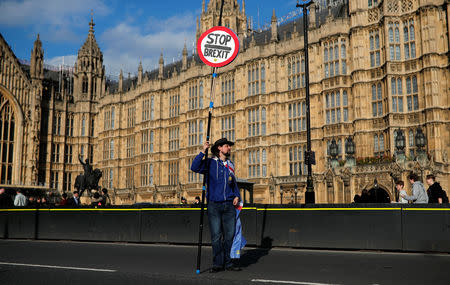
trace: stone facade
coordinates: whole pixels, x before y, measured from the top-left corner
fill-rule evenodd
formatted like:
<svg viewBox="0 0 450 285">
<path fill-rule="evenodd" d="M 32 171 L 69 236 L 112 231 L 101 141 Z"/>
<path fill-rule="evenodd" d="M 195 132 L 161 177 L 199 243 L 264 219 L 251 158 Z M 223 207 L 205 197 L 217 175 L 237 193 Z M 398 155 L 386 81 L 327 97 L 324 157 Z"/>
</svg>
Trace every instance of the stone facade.
<svg viewBox="0 0 450 285">
<path fill-rule="evenodd" d="M 442 0 L 394 0 L 378 1 L 332 1 L 327 9 L 313 5 L 310 9 L 309 50 L 312 149 L 316 154 L 317 164 L 312 167 L 317 203 L 349 203 L 362 189 L 372 187 L 375 178 L 394 200 L 394 179 L 405 179 L 410 170 L 423 176 L 434 173 L 445 189 L 449 189 L 449 77 L 449 2 Z M 144 72 L 140 64 L 137 77 L 126 80 L 120 75 L 117 87 L 106 82 L 101 52 L 96 42 L 91 20 L 88 38 L 79 52 L 70 88 L 57 88 L 46 80 L 43 71 L 43 52 L 38 38 L 32 51 L 30 77 L 20 66 L 2 37 L 0 43 L 0 89 L 3 101 L 13 107 L 15 120 L 14 163 L 2 162 L 11 174 L 11 183 L 32 185 L 42 183 L 60 191 L 72 191 L 75 176 L 82 171 L 76 156 L 90 157 L 96 167 L 103 171 L 102 185 L 110 190 L 117 204 L 140 202 L 178 203 L 182 195 L 190 202 L 201 193 L 202 178 L 189 170 L 191 161 L 198 153 L 205 138 L 211 87 L 211 68 L 200 62 L 197 56 L 189 56 L 185 46 L 182 61 L 166 65 L 161 53 L 159 70 Z M 236 0 L 227 0 L 224 5 L 223 24 L 235 30 L 241 41 L 241 51 L 237 59 L 227 67 L 221 68 L 213 90 L 215 107 L 213 111 L 211 142 L 225 136 L 236 142 L 233 152 L 238 177 L 254 182 L 254 202 L 262 203 L 288 203 L 294 200 L 294 188 L 297 184 L 298 202 L 304 202 L 306 171 L 303 153 L 306 147 L 306 133 L 303 28 L 301 19 L 278 25 L 274 10 L 271 29 L 259 32 L 249 29 L 244 2 L 241 8 Z M 220 1 L 211 0 L 206 8 L 204 0 L 198 24 L 197 36 L 217 23 Z M 406 136 L 406 160 L 392 159 L 396 153 L 395 136 L 399 128 Z M 419 127 L 426 136 L 425 156 L 421 155 L 414 138 Z M 327 148 L 334 138 L 338 143 L 338 163 L 331 163 Z M 356 143 L 353 165 L 345 151 L 345 143 L 349 136 Z M 2 117 L 7 116 L 2 106 Z"/>
</svg>

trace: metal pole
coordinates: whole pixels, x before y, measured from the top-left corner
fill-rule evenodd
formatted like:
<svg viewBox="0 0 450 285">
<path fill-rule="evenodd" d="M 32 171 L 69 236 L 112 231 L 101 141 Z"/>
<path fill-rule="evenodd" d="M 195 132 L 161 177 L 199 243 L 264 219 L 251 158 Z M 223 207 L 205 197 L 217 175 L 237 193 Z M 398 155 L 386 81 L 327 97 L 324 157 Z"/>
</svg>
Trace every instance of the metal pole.
<svg viewBox="0 0 450 285">
<path fill-rule="evenodd" d="M 204 174 L 203 181 L 202 191 L 201 206 L 200 216 L 199 233 L 198 248 L 197 261 L 196 274 L 200 274 L 201 258 L 202 238 L 203 228 L 204 214 L 204 210 L 206 190 L 206 186 L 208 179 L 208 173 L 209 169 L 208 160 L 208 149 L 206 149 L 204 158 L 206 165 L 206 173 Z M 214 67 L 213 70 L 211 83 L 210 98 L 209 112 L 208 116 L 207 133 L 206 140 L 209 141 L 210 139 L 211 120 L 212 116 L 212 112 L 214 105 L 215 78 L 217 77 L 217 67 Z M 221 2 L 221 7 L 219 21 L 219 27 L 222 23 L 222 17 L 224 2 L 223 0 Z"/>
<path fill-rule="evenodd" d="M 308 31 L 307 10 L 308 6 L 312 4 L 312 1 L 310 1 L 301 4 L 297 3 L 296 7 L 301 7 L 303 11 L 303 19 L 304 41 L 305 65 L 305 75 L 306 107 L 306 113 L 307 135 L 307 169 L 308 169 L 306 190 L 305 195 L 305 204 L 315 203 L 315 197 L 313 181 L 312 176 L 312 164 L 311 141 L 311 130 L 310 107 L 310 101 L 309 78 L 309 70 L 308 47 Z"/>
</svg>

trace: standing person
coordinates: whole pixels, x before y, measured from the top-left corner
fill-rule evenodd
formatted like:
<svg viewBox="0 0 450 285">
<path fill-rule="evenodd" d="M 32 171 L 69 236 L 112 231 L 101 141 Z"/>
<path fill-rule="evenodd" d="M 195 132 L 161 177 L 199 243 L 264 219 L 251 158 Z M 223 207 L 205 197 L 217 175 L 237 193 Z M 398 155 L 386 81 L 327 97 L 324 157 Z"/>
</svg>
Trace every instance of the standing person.
<svg viewBox="0 0 450 285">
<path fill-rule="evenodd" d="M 428 203 L 437 203 L 442 204 L 444 199 L 444 192 L 442 188 L 439 183 L 435 181 L 435 176 L 432 174 L 430 174 L 426 176 L 426 182 L 429 186 L 427 193 L 429 199 Z"/>
<path fill-rule="evenodd" d="M 396 180 L 396 188 L 399 194 L 399 203 L 403 203 L 407 204 L 408 202 L 409 201 L 402 197 L 403 195 L 407 195 L 406 190 L 404 190 L 404 182 L 402 180 L 398 180 L 397 182 Z"/>
<path fill-rule="evenodd" d="M 200 205 L 200 201 L 201 203 L 200 198 L 199 196 L 198 196 L 196 196 L 193 204 L 196 205 Z"/>
<path fill-rule="evenodd" d="M 72 197 L 67 200 L 67 204 L 68 206 L 72 206 L 79 207 L 81 204 L 78 191 L 74 191 L 73 193 L 73 197 Z"/>
<path fill-rule="evenodd" d="M 14 206 L 18 207 L 22 206 L 26 206 L 27 204 L 27 199 L 25 195 L 23 195 L 21 190 L 19 188 L 16 192 L 17 194 L 14 200 Z"/>
<path fill-rule="evenodd" d="M 185 197 L 181 197 L 181 203 L 179 204 L 187 204 L 187 201 Z"/>
<path fill-rule="evenodd" d="M 428 197 L 425 190 L 424 186 L 421 181 L 420 183 L 418 176 L 416 174 L 412 173 L 407 177 L 412 185 L 412 191 L 413 195 L 410 196 L 406 195 L 401 195 L 401 197 L 409 201 L 413 201 L 413 203 L 417 204 L 428 203 Z"/>
<path fill-rule="evenodd" d="M 204 160 L 205 152 L 210 146 L 209 141 L 205 142 L 201 152 L 194 158 L 191 168 L 193 172 L 204 174 L 208 173 L 207 188 L 207 200 L 208 204 L 207 211 L 211 234 L 211 238 L 213 253 L 213 267 L 209 270 L 212 274 L 220 271 L 224 268 L 231 271 L 241 270 L 233 264 L 230 255 L 233 239 L 235 233 L 236 213 L 235 207 L 240 201 L 240 195 L 236 180 L 234 166 L 230 160 L 228 160 L 231 154 L 231 147 L 235 144 L 225 138 L 216 141 L 210 150 L 215 157 Z"/>
<path fill-rule="evenodd" d="M 0 208 L 5 208 L 12 207 L 13 205 L 13 201 L 11 197 L 6 193 L 4 188 L 0 188 Z"/>
<path fill-rule="evenodd" d="M 108 190 L 105 188 L 103 188 L 102 191 L 101 198 L 102 196 L 101 205 L 103 206 L 107 206 L 111 205 L 111 200 L 108 194 Z"/>
<path fill-rule="evenodd" d="M 62 196 L 62 198 L 59 205 L 62 206 L 68 205 L 67 204 L 68 200 L 67 197 L 67 193 L 63 193 Z"/>
</svg>

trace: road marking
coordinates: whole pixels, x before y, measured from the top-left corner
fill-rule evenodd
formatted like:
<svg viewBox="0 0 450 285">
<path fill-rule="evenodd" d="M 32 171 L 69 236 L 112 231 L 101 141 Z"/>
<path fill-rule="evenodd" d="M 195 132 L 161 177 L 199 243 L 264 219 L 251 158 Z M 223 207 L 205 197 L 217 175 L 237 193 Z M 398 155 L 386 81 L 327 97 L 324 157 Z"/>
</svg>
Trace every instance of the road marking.
<svg viewBox="0 0 450 285">
<path fill-rule="evenodd" d="M 54 268 L 52 269 L 65 269 L 76 270 L 87 271 L 106 272 L 116 272 L 116 270 L 104 269 L 91 268 L 73 267 L 58 266 L 46 265 L 30 264 L 14 263 L 4 262 L 0 262 L 0 266 L 1 265 L 22 266 L 31 267 Z"/>
<path fill-rule="evenodd" d="M 252 279 L 251 282 L 269 283 L 288 284 L 307 285 L 339 285 L 337 284 L 319 283 L 304 282 L 292 281 L 273 280 L 257 279 Z"/>
</svg>

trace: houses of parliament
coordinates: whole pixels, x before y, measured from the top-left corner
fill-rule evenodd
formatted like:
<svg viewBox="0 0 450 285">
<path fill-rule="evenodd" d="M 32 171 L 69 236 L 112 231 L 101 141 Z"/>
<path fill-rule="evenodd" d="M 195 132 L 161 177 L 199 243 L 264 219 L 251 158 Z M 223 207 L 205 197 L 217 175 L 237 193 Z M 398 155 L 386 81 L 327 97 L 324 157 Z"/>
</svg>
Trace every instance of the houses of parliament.
<svg viewBox="0 0 450 285">
<path fill-rule="evenodd" d="M 190 56 L 185 46 L 180 61 L 166 65 L 161 53 L 158 70 L 144 71 L 140 63 L 136 78 L 124 78 L 121 72 L 118 82 L 110 82 L 106 76 L 102 52 L 96 41 L 92 18 L 86 39 L 79 50 L 73 73 L 62 80 L 44 66 L 44 49 L 38 35 L 33 47 L 29 65 L 21 64 L 4 38 L 0 34 L 0 186 L 38 188 L 60 193 L 73 191 L 75 178 L 83 169 L 77 157 L 89 158 L 93 167 L 102 170 L 101 185 L 109 190 L 115 204 L 150 203 L 178 203 L 183 196 L 190 202 L 201 195 L 202 177 L 189 169 L 205 140 L 210 97 L 212 69 L 201 62 L 196 54 Z M 316 203 L 351 203 L 354 195 L 375 186 L 386 190 L 392 201 L 396 201 L 395 180 L 406 180 L 411 171 L 423 178 L 428 174 L 433 173 L 446 191 L 450 189 L 450 173 L 448 155 L 450 148 L 450 81 L 449 58 L 450 2 L 446 0 L 339 0 L 335 1 L 318 1 L 310 6 L 308 16 L 310 104 L 312 149 L 317 163 L 312 168 Z M 223 24 L 235 31 L 240 40 L 240 53 L 233 63 L 218 70 L 211 129 L 211 142 L 225 136 L 236 143 L 231 150 L 237 177 L 247 185 L 252 185 L 251 195 L 253 203 L 304 203 L 307 169 L 304 159 L 306 148 L 305 56 L 303 19 L 299 18 L 279 23 L 274 8 L 270 28 L 253 31 L 245 11 L 245 0 L 224 0 Z M 206 5 L 204 0 L 197 22 L 197 38 L 206 30 L 218 24 L 221 0 L 210 0 Z"/>
</svg>

